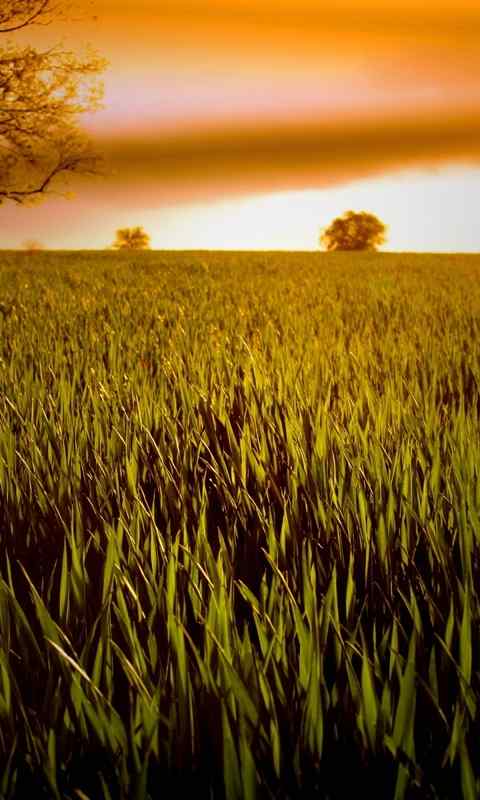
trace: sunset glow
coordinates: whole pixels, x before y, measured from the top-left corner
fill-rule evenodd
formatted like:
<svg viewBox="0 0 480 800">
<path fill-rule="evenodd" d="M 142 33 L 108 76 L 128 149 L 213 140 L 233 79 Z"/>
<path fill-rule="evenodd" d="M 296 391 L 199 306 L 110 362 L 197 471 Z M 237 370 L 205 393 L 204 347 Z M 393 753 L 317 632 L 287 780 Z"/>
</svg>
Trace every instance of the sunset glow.
<svg viewBox="0 0 480 800">
<path fill-rule="evenodd" d="M 457 251 L 459 239 L 463 250 L 474 252 L 479 248 L 478 232 L 472 224 L 468 209 L 474 207 L 480 181 L 480 171 L 458 169 L 435 173 L 407 173 L 371 180 L 354 182 L 329 190 L 290 191 L 252 196 L 236 200 L 163 209 L 159 212 L 145 210 L 141 216 L 153 236 L 153 247 L 181 249 L 186 245 L 200 249 L 260 249 L 313 250 L 318 248 L 319 228 L 348 208 L 371 210 L 390 221 L 387 250 L 438 251 Z"/>
<path fill-rule="evenodd" d="M 0 247 L 18 247 L 25 238 L 36 237 L 52 248 L 106 247 L 118 225 L 138 223 L 149 229 L 154 247 L 316 248 L 319 225 L 348 208 L 369 208 L 383 218 L 390 228 L 389 249 L 479 250 L 480 242 L 476 213 L 480 171 L 480 9 L 471 0 L 391 3 L 374 0 L 336 0 L 325 9 L 312 0 L 260 0 L 176 0 L 158 5 L 152 0 L 134 4 L 101 0 L 85 4 L 77 22 L 38 29 L 33 35 L 44 45 L 63 39 L 72 48 L 85 41 L 107 57 L 104 109 L 83 121 L 106 160 L 105 178 L 72 186 L 75 199 L 58 198 L 28 209 L 2 207 Z"/>
</svg>

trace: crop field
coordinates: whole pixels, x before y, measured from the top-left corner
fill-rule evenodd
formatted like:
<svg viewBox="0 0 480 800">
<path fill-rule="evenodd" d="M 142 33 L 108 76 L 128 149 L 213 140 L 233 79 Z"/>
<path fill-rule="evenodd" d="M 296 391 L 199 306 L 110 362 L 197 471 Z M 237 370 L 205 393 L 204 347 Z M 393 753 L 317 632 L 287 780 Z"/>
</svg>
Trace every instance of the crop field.
<svg viewBox="0 0 480 800">
<path fill-rule="evenodd" d="M 181 795 L 212 800 L 368 797 L 477 800 L 480 789 L 480 257 L 373 254 L 198 253 L 5 253 L 0 253 L 0 798 L 140 800 Z"/>
</svg>

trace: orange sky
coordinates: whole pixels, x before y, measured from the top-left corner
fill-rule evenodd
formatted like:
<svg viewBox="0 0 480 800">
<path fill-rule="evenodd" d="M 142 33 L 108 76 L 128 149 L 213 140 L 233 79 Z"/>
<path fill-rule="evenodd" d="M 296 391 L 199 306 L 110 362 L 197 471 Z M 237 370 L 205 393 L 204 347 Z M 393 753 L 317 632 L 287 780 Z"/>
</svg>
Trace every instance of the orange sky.
<svg viewBox="0 0 480 800">
<path fill-rule="evenodd" d="M 114 212 L 129 210 L 137 224 L 140 211 L 180 204 L 179 215 L 191 203 L 218 203 L 225 199 L 306 189 L 321 189 L 411 170 L 418 170 L 453 166 L 474 168 L 480 160 L 480 5 L 472 0 L 407 0 L 402 4 L 385 0 L 337 0 L 328 4 L 313 0 L 138 0 L 134 3 L 109 0 L 84 1 L 84 17 L 68 25 L 35 31 L 36 40 L 46 44 L 61 37 L 71 47 L 90 42 L 111 62 L 105 76 L 105 109 L 83 121 L 108 157 L 108 178 L 79 186 L 76 201 L 57 200 L 31 209 L 1 208 L 0 246 L 14 246 L 31 234 L 40 237 L 53 213 L 58 223 L 48 242 L 53 246 L 78 246 L 84 229 L 87 247 L 108 244 Z M 85 210 L 89 204 L 99 223 L 94 233 Z M 195 246 L 195 241 L 185 241 L 184 247 Z M 153 239 L 161 245 L 161 231 Z"/>
<path fill-rule="evenodd" d="M 365 3 L 355 0 L 331 3 L 326 11 L 319 0 L 182 0 L 169 2 L 109 3 L 94 3 L 99 19 L 84 31 L 111 60 L 112 69 L 107 77 L 108 95 L 114 99 L 107 114 L 97 119 L 97 124 L 122 117 L 122 127 L 145 127 L 149 121 L 171 122 L 175 128 L 179 122 L 253 122 L 259 119 L 318 118 L 333 114 L 415 113 L 419 109 L 469 108 L 480 105 L 479 67 L 480 11 L 472 2 L 408 2 L 397 6 L 387 0 Z M 141 113 L 133 119 L 130 109 Z"/>
</svg>

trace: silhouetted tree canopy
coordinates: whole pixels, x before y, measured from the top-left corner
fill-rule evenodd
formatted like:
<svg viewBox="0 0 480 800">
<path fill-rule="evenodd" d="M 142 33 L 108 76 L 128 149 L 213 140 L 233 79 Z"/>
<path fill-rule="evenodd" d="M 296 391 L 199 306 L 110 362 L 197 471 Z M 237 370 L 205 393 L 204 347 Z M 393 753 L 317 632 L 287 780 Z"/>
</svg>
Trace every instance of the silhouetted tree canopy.
<svg viewBox="0 0 480 800">
<path fill-rule="evenodd" d="M 128 228 L 118 229 L 116 232 L 116 239 L 113 245 L 113 248 L 119 250 L 137 250 L 148 249 L 150 245 L 150 237 L 141 226 L 138 226 L 133 228 Z"/>
<path fill-rule="evenodd" d="M 0 121 L 0 201 L 9 200 L 21 204 L 46 193 L 57 176 L 69 174 L 88 174 L 98 172 L 100 162 L 87 139 L 78 129 L 78 116 L 97 107 L 103 92 L 97 78 L 105 63 L 93 54 L 80 59 L 60 46 L 43 50 L 15 42 L 14 34 L 30 26 L 50 23 L 54 17 L 62 16 L 63 0 L 0 0 Z"/>
<path fill-rule="evenodd" d="M 374 250 L 386 241 L 386 225 L 373 214 L 366 212 L 347 211 L 342 216 L 338 217 L 326 228 L 321 232 L 320 241 L 327 251 L 341 250 L 346 251 Z"/>
</svg>

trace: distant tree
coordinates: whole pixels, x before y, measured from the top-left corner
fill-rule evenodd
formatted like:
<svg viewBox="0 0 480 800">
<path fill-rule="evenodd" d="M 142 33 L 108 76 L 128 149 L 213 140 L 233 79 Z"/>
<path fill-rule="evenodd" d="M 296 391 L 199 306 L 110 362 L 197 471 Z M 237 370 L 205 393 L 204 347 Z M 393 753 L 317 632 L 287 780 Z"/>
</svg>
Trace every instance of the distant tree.
<svg viewBox="0 0 480 800">
<path fill-rule="evenodd" d="M 320 242 L 328 251 L 340 250 L 347 251 L 375 250 L 386 241 L 386 226 L 373 213 L 348 211 L 338 217 L 326 228 L 321 231 Z"/>
<path fill-rule="evenodd" d="M 138 226 L 133 228 L 128 228 L 118 229 L 116 232 L 116 239 L 112 246 L 114 249 L 121 250 L 139 250 L 148 249 L 150 245 L 150 237 L 141 226 Z"/>
<path fill-rule="evenodd" d="M 41 251 L 45 249 L 43 244 L 36 240 L 27 240 L 22 244 L 23 250 L 29 253 L 33 253 Z"/>
<path fill-rule="evenodd" d="M 102 90 L 97 78 L 105 63 L 94 55 L 78 58 L 62 46 L 50 47 L 44 50 L 11 40 L 15 33 L 36 25 L 46 25 L 56 17 L 63 16 L 62 7 L 67 7 L 70 0 L 0 0 L 0 39 L 6 43 L 0 46 L 0 202 L 8 200 L 22 204 L 47 193 L 56 178 L 70 174 L 88 174 L 98 172 L 100 162 L 87 140 L 77 127 L 78 116 L 98 106 Z"/>
</svg>

